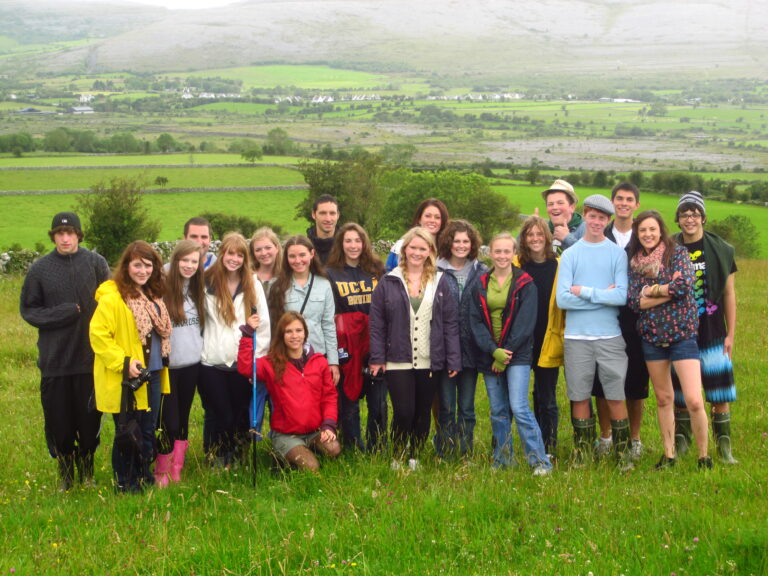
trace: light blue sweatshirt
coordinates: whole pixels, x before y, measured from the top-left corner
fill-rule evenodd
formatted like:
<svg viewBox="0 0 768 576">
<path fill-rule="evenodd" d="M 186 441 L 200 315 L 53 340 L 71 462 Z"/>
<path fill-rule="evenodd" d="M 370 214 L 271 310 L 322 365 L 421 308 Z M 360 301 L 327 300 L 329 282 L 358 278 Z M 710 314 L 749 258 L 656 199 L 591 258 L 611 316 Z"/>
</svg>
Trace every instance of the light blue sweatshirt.
<svg viewBox="0 0 768 576">
<path fill-rule="evenodd" d="M 621 334 L 618 319 L 618 307 L 625 305 L 628 285 L 628 263 L 625 251 L 606 238 L 603 242 L 593 243 L 581 239 L 562 254 L 556 291 L 557 306 L 566 311 L 565 337 L 595 339 L 611 338 Z M 569 291 L 572 286 L 582 286 L 580 296 L 576 296 Z"/>
</svg>

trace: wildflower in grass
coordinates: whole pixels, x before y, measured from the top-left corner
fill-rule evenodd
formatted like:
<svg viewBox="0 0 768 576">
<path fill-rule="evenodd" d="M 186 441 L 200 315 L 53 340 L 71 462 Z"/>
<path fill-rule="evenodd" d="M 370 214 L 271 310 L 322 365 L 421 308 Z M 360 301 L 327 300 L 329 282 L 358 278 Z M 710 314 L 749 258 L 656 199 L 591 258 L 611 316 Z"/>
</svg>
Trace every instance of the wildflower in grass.
<svg viewBox="0 0 768 576">
<path fill-rule="evenodd" d="M 694 543 L 698 543 L 699 542 L 699 538 L 698 537 L 694 537 L 693 540 Z"/>
</svg>

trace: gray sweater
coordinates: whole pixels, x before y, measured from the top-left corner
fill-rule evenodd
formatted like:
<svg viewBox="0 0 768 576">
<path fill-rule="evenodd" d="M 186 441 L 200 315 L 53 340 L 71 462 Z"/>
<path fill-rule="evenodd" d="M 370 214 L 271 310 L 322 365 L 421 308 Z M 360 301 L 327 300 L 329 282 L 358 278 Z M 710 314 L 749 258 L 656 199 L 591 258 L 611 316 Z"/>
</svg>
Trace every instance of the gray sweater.
<svg viewBox="0 0 768 576">
<path fill-rule="evenodd" d="M 109 268 L 105 259 L 98 254 L 81 247 L 73 255 L 61 255 L 55 250 L 34 262 L 26 276 L 20 296 L 20 311 L 24 320 L 39 330 L 38 345 L 39 354 L 38 365 L 43 377 L 55 377 L 89 373 L 93 371 L 94 358 L 89 339 L 89 324 L 96 307 L 94 295 L 99 285 L 110 278 Z"/>
<path fill-rule="evenodd" d="M 171 350 L 169 362 L 169 368 L 174 369 L 193 365 L 201 361 L 203 339 L 200 328 L 199 314 L 192 299 L 187 295 L 185 285 L 185 292 L 184 309 L 186 320 L 179 324 L 174 323 L 171 335 Z"/>
</svg>

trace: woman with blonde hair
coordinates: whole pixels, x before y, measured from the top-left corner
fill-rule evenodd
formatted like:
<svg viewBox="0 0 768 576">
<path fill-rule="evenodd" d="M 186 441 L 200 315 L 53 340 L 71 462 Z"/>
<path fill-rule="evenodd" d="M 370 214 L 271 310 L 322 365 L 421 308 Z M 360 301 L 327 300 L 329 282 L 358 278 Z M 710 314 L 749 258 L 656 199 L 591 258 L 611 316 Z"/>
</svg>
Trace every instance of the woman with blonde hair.
<svg viewBox="0 0 768 576">
<path fill-rule="evenodd" d="M 116 438 L 113 447 L 112 460 L 117 492 L 137 493 L 156 482 L 151 470 L 161 394 L 170 392 L 167 366 L 170 353 L 171 321 L 163 299 L 164 285 L 162 274 L 162 261 L 158 253 L 145 241 L 134 241 L 126 247 L 117 265 L 112 279 L 101 284 L 95 295 L 98 305 L 90 324 L 90 341 L 95 354 L 94 375 L 96 408 L 102 412 L 112 413 L 117 427 L 122 405 L 124 382 L 132 378 L 137 389 L 125 391 L 135 402 L 141 431 L 141 446 L 137 451 L 120 445 Z"/>
<path fill-rule="evenodd" d="M 267 227 L 261 227 L 254 232 L 250 240 L 250 246 L 252 258 L 252 267 L 262 285 L 263 289 L 268 298 L 271 288 L 281 273 L 283 264 L 282 251 L 282 247 L 279 238 L 271 228 Z"/>
<path fill-rule="evenodd" d="M 372 376 L 384 372 L 393 407 L 392 435 L 394 454 L 393 468 L 400 467 L 399 458 L 408 452 L 410 468 L 417 468 L 417 457 L 429 434 L 430 424 L 430 409 L 443 371 L 453 378 L 462 368 L 458 321 L 458 303 L 452 295 L 456 292 L 455 278 L 438 270 L 436 266 L 436 249 L 433 236 L 426 228 L 414 227 L 404 236 L 398 266 L 382 278 L 373 294 L 370 315 L 370 353 L 369 366 Z"/>
<path fill-rule="evenodd" d="M 539 426 L 529 406 L 528 395 L 533 337 L 537 308 L 537 289 L 531 276 L 513 264 L 516 242 L 509 233 L 503 232 L 493 237 L 489 244 L 489 251 L 493 267 L 473 286 L 470 311 L 470 324 L 474 340 L 479 352 L 476 362 L 478 369 L 483 373 L 491 412 L 491 425 L 494 439 L 493 466 L 500 468 L 514 465 L 511 434 L 511 417 L 515 421 L 526 461 L 536 476 L 551 474 L 552 464 L 546 453 Z"/>
<path fill-rule="evenodd" d="M 248 412 L 251 398 L 251 387 L 248 381 L 237 372 L 237 356 L 241 333 L 239 327 L 251 318 L 257 325 L 257 357 L 267 354 L 270 337 L 269 315 L 266 298 L 261 284 L 251 270 L 249 261 L 250 255 L 247 242 L 243 236 L 237 233 L 228 233 L 224 237 L 219 248 L 217 261 L 206 271 L 205 319 L 206 327 L 203 339 L 203 345 L 200 387 L 201 396 L 205 409 L 213 411 L 217 427 L 213 452 L 216 463 L 227 469 L 231 466 L 238 451 L 246 445 L 249 426 Z"/>
</svg>

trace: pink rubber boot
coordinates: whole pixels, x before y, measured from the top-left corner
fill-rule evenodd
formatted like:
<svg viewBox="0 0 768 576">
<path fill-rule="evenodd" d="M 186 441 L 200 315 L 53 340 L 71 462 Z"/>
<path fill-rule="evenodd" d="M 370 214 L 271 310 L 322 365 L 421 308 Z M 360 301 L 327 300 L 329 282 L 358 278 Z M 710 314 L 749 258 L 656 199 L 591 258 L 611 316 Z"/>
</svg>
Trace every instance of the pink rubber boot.
<svg viewBox="0 0 768 576">
<path fill-rule="evenodd" d="M 154 473 L 156 486 L 161 489 L 167 487 L 170 481 L 169 474 L 171 471 L 173 453 L 167 454 L 158 454 L 156 460 Z"/>
<path fill-rule="evenodd" d="M 181 473 L 185 463 L 185 457 L 188 446 L 188 441 L 175 440 L 172 455 L 173 457 L 170 470 L 170 477 L 173 482 L 181 482 Z"/>
</svg>

